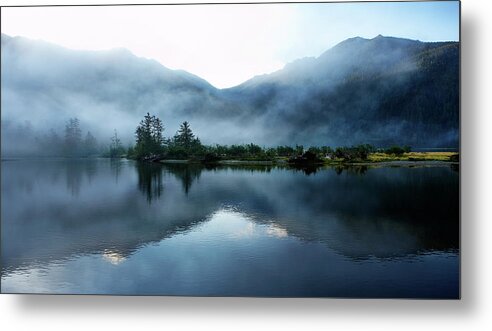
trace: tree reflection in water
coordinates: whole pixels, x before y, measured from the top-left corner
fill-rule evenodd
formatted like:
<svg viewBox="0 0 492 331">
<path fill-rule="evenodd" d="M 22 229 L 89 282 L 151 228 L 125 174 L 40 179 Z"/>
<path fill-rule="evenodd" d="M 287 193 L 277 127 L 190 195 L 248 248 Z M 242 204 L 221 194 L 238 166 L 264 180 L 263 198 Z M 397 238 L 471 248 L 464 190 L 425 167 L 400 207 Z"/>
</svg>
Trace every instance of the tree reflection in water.
<svg viewBox="0 0 492 331">
<path fill-rule="evenodd" d="M 344 172 L 357 175 L 365 175 L 368 169 L 368 166 L 364 165 L 340 165 L 335 167 L 334 168 L 337 175 L 340 175 Z"/>
<path fill-rule="evenodd" d="M 458 290 L 459 218 L 459 175 L 447 166 L 392 167 L 297 169 L 279 166 L 235 166 L 163 165 L 121 160 L 63 160 L 53 160 L 2 162 L 2 237 L 2 287 L 15 292 L 36 292 L 39 281 L 60 291 L 59 280 L 75 285 L 61 290 L 71 293 L 132 293 L 225 294 L 229 295 L 241 293 L 278 295 L 314 293 L 318 295 L 358 296 L 375 294 L 382 296 L 455 297 Z M 272 270 L 272 264 L 283 282 L 280 286 L 261 270 Z M 95 275 L 94 287 L 87 287 L 87 271 Z M 238 287 L 237 276 L 248 278 L 246 285 Z M 359 278 L 359 282 L 347 281 L 347 274 Z M 120 279 L 132 280 L 132 287 Z M 224 275 L 231 281 L 224 286 Z M 52 273 L 39 273 L 40 268 L 47 270 Z M 198 289 L 187 284 L 201 284 Z M 162 282 L 165 275 L 171 282 Z"/>
<path fill-rule="evenodd" d="M 167 164 L 164 166 L 167 171 L 173 175 L 179 180 L 181 181 L 183 189 L 186 195 L 188 194 L 193 182 L 199 179 L 202 171 L 204 169 L 202 165 L 198 164 Z"/>
<path fill-rule="evenodd" d="M 164 187 L 163 182 L 163 174 L 162 176 L 163 168 L 161 165 L 152 163 L 136 162 L 136 168 L 138 176 L 138 185 L 140 190 L 147 198 L 149 205 L 154 199 L 158 199 L 161 195 Z"/>
<path fill-rule="evenodd" d="M 110 161 L 110 167 L 113 174 L 115 178 L 116 183 L 118 183 L 119 177 L 121 172 L 123 160 L 118 158 L 111 158 Z"/>
</svg>

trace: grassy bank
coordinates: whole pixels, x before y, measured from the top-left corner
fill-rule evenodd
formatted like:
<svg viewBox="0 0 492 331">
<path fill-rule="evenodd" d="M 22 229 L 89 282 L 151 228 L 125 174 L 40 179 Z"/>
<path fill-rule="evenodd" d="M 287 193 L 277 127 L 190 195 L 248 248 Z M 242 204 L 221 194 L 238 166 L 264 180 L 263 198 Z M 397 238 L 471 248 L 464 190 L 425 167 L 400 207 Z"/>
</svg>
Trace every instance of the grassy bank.
<svg viewBox="0 0 492 331">
<path fill-rule="evenodd" d="M 367 162 L 381 162 L 404 161 L 436 161 L 451 162 L 453 161 L 452 157 L 459 154 L 455 152 L 408 152 L 398 156 L 396 155 L 389 155 L 385 153 L 373 153 L 369 154 Z"/>
<path fill-rule="evenodd" d="M 458 153 L 454 152 L 410 152 L 399 155 L 382 153 L 382 152 L 369 153 L 367 159 L 357 159 L 348 161 L 341 158 L 323 159 L 320 165 L 333 165 L 356 164 L 368 164 L 408 162 L 424 163 L 429 162 L 457 162 Z M 269 160 L 253 160 L 250 158 L 231 158 L 215 161 L 214 164 L 221 165 L 287 165 L 288 157 L 276 157 Z M 178 160 L 167 159 L 159 161 L 162 163 L 183 163 L 187 164 L 202 163 L 200 160 L 193 159 L 185 160 Z"/>
</svg>

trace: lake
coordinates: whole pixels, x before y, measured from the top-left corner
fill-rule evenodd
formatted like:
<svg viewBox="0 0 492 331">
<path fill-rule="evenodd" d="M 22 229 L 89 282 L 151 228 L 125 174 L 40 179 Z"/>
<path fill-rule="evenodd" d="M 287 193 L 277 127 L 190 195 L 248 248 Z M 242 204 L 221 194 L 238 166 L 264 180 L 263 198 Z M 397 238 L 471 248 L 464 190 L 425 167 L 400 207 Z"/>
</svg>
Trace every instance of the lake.
<svg viewBox="0 0 492 331">
<path fill-rule="evenodd" d="M 449 165 L 426 167 L 403 167 L 295 169 L 271 167 L 207 167 L 178 164 L 144 164 L 126 160 L 92 159 L 42 159 L 38 160 L 3 160 L 1 166 L 1 293 L 56 293 L 89 294 L 307 297 L 458 298 L 459 291 L 459 172 Z"/>
</svg>

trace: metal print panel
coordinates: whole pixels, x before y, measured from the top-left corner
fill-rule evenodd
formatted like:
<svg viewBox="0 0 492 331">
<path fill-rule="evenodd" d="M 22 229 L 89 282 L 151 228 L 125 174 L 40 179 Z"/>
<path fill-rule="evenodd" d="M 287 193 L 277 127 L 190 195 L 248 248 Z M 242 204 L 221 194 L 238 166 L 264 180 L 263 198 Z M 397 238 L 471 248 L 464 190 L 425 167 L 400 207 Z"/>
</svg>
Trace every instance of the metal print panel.
<svg viewBox="0 0 492 331">
<path fill-rule="evenodd" d="M 394 298 L 458 299 L 460 295 L 459 140 L 460 3 L 456 1 L 327 3 L 29 7 L 1 8 L 1 293 L 215 296 Z"/>
</svg>

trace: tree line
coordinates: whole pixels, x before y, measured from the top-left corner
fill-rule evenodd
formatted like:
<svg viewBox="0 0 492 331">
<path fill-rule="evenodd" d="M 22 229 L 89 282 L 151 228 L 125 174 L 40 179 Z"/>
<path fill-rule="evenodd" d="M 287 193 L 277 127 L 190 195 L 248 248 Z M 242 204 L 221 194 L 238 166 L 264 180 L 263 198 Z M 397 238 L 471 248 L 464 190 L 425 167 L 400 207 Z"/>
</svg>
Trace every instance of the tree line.
<svg viewBox="0 0 492 331">
<path fill-rule="evenodd" d="M 378 149 L 371 145 L 366 144 L 348 147 L 341 147 L 333 148 L 329 146 L 310 147 L 306 149 L 301 145 L 292 146 L 262 147 L 254 143 L 246 144 L 220 145 L 203 145 L 198 137 L 193 132 L 188 121 L 181 124 L 179 129 L 173 137 L 166 138 L 163 134 L 165 128 L 162 121 L 154 115 L 147 113 L 137 127 L 135 131 L 136 144 L 128 149 L 125 156 L 140 160 L 163 159 L 195 159 L 204 160 L 235 159 L 261 161 L 272 160 L 279 157 L 291 158 L 308 152 L 319 158 L 326 158 L 350 160 L 366 160 L 370 153 L 381 152 L 398 156 L 410 151 L 410 147 L 393 146 L 386 149 Z"/>
<path fill-rule="evenodd" d="M 85 135 L 83 135 L 80 125 L 80 120 L 77 118 L 70 118 L 66 123 L 62 134 L 57 133 L 53 128 L 46 134 L 35 139 L 44 155 L 50 156 L 83 157 L 97 155 L 101 154 L 100 146 L 95 136 L 90 131 L 86 131 Z"/>
<path fill-rule="evenodd" d="M 83 133 L 80 120 L 75 117 L 67 120 L 64 128 L 61 134 L 51 128 L 48 133 L 35 138 L 36 143 L 43 155 L 57 157 L 93 157 L 97 156 L 110 157 L 118 157 L 126 153 L 126 149 L 123 146 L 115 129 L 113 135 L 107 142 L 99 142 L 97 138 L 88 130 Z"/>
<path fill-rule="evenodd" d="M 225 145 L 218 144 L 205 146 L 192 130 L 189 122 L 185 121 L 181 124 L 177 132 L 171 137 L 164 137 L 165 128 L 161 119 L 154 115 L 147 113 L 135 129 L 135 143 L 128 147 L 124 147 L 116 129 L 106 142 L 100 143 L 90 131 L 83 132 L 79 118 L 71 118 L 67 121 L 62 136 L 52 129 L 49 133 L 37 139 L 40 148 L 49 156 L 80 157 L 98 156 L 115 158 L 124 157 L 140 160 L 165 159 L 190 159 L 210 161 L 225 159 L 235 159 L 257 161 L 269 161 L 278 158 L 293 158 L 307 153 L 319 159 L 324 158 L 350 160 L 366 160 L 370 153 L 381 152 L 398 156 L 410 151 L 410 147 L 393 146 L 386 149 L 380 149 L 368 144 L 346 147 L 314 146 L 306 148 L 302 145 L 289 146 L 263 147 L 254 143 Z"/>
</svg>

